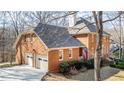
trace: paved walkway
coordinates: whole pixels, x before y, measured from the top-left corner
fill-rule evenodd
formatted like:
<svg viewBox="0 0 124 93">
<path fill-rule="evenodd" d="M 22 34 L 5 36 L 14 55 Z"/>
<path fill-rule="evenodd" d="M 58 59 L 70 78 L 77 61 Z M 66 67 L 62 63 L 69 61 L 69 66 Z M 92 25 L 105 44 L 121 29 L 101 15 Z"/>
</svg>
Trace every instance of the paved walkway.
<svg viewBox="0 0 124 93">
<path fill-rule="evenodd" d="M 25 65 L 20 65 L 22 66 L 17 66 L 6 68 L 0 68 L 0 81 L 12 81 L 19 80 L 34 81 L 40 81 L 40 80 L 44 74 L 44 72 L 40 71 L 42 70 L 32 68 Z"/>
</svg>

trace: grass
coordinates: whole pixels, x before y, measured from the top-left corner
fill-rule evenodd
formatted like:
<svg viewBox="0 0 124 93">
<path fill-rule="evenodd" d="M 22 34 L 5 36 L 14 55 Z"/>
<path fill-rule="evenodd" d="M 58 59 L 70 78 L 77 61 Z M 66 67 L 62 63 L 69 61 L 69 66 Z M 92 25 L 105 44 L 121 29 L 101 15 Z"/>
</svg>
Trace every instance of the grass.
<svg viewBox="0 0 124 93">
<path fill-rule="evenodd" d="M 16 66 L 19 64 L 14 63 L 12 64 L 4 64 L 0 65 L 0 68 L 4 68 Z"/>
</svg>

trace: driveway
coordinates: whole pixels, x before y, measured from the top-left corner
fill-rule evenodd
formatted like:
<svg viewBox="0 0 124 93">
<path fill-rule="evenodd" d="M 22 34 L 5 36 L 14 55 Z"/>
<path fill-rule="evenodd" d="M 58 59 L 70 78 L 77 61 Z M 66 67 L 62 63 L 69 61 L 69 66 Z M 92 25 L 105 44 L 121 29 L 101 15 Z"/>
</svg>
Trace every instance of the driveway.
<svg viewBox="0 0 124 93">
<path fill-rule="evenodd" d="M 6 68 L 0 68 L 0 81 L 14 81 L 18 80 L 31 81 L 40 81 L 40 80 L 43 76 L 45 73 L 38 69 L 36 69 L 29 67 L 26 65 L 20 65 L 22 66 L 17 66 Z"/>
</svg>

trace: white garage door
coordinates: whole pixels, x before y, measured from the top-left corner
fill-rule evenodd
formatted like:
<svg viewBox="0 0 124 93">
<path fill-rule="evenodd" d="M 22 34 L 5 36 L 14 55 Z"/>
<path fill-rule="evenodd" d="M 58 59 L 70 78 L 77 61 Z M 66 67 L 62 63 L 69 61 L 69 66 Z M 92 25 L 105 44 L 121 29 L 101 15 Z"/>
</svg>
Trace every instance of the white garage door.
<svg viewBox="0 0 124 93">
<path fill-rule="evenodd" d="M 48 62 L 47 57 L 37 56 L 36 67 L 42 70 L 43 71 L 47 72 L 48 70 Z"/>
<path fill-rule="evenodd" d="M 28 64 L 31 68 L 33 65 L 33 59 L 32 54 L 28 54 L 27 52 L 26 57 L 26 64 Z"/>
</svg>

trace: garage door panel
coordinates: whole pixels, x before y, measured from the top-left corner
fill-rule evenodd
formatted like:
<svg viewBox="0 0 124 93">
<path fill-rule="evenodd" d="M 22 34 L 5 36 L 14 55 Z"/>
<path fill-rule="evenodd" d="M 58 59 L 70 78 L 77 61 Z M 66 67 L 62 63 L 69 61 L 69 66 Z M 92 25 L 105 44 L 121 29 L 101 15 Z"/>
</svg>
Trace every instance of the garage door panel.
<svg viewBox="0 0 124 93">
<path fill-rule="evenodd" d="M 46 71 L 47 73 L 48 69 L 48 62 L 47 57 L 45 57 L 38 55 L 37 58 L 36 65 L 37 63 L 37 68 L 41 69 L 42 71 Z"/>
<path fill-rule="evenodd" d="M 33 57 L 31 53 L 26 53 L 25 56 L 25 62 L 28 66 L 32 67 L 33 65 Z"/>
<path fill-rule="evenodd" d="M 40 61 L 38 61 L 42 59 L 38 58 L 37 57 L 36 64 L 36 68 L 39 69 L 40 69 Z"/>
</svg>

